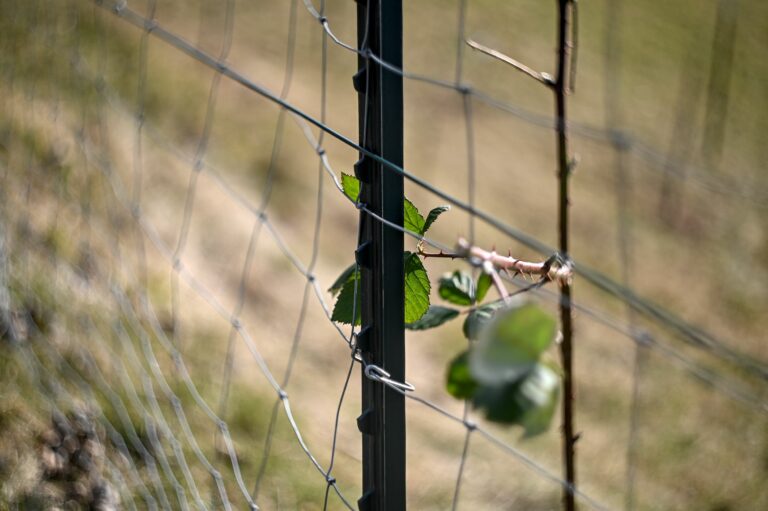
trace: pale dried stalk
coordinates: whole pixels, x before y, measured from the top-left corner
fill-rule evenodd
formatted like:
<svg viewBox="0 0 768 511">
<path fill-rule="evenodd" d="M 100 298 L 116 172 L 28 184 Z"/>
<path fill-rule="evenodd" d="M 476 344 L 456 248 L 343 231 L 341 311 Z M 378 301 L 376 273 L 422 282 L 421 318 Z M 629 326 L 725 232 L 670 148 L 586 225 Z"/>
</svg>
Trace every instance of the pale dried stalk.
<svg viewBox="0 0 768 511">
<path fill-rule="evenodd" d="M 499 51 L 486 46 L 470 39 L 465 42 L 472 48 L 497 59 L 510 65 L 519 71 L 550 88 L 554 87 L 555 81 L 552 76 L 547 73 L 537 71 L 531 68 L 511 57 Z"/>
</svg>

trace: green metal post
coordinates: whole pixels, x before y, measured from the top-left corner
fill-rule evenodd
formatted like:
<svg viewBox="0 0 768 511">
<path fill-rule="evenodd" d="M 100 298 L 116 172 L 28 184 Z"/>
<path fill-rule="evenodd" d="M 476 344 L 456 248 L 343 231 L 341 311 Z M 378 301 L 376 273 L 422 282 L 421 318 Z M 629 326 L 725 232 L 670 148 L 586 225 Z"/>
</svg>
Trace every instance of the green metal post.
<svg viewBox="0 0 768 511">
<path fill-rule="evenodd" d="M 402 68 L 402 0 L 358 0 L 358 46 L 363 53 L 358 59 L 360 71 L 355 76 L 354 83 L 359 95 L 360 145 L 400 167 L 403 163 L 403 99 L 402 76 L 384 69 L 368 56 L 368 52 L 397 67 Z M 360 244 L 357 254 L 361 270 L 362 326 L 358 344 L 366 364 L 373 364 L 387 371 L 395 381 L 405 381 L 403 239 L 402 232 L 387 226 L 362 211 L 360 219 Z M 405 407 L 404 396 L 381 383 L 367 378 L 363 372 L 362 393 L 362 414 L 357 422 L 363 435 L 363 495 L 358 502 L 360 510 L 405 510 Z M 403 176 L 363 156 L 354 167 L 361 184 L 360 201 L 373 212 L 396 225 L 403 225 Z"/>
</svg>

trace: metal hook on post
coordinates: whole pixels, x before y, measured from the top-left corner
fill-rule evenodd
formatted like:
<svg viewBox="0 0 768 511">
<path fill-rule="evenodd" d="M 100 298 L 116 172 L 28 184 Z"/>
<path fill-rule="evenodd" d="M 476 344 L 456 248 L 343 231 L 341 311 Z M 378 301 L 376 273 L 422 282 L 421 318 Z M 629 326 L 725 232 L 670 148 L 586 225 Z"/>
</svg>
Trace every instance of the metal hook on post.
<svg viewBox="0 0 768 511">
<path fill-rule="evenodd" d="M 365 376 L 369 379 L 380 382 L 396 390 L 403 392 L 411 392 L 415 391 L 415 387 L 406 381 L 404 382 L 399 382 L 392 379 L 390 373 L 378 366 L 370 364 L 365 367 L 364 372 Z"/>
</svg>

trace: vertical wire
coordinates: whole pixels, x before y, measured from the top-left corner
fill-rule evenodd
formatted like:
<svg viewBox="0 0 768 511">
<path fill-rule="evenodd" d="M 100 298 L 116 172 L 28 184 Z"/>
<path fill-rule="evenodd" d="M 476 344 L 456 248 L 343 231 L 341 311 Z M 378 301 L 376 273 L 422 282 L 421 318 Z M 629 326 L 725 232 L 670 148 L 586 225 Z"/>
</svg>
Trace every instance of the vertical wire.
<svg viewBox="0 0 768 511">
<path fill-rule="evenodd" d="M 185 200 L 181 227 L 179 231 L 177 244 L 173 254 L 174 267 L 178 265 L 184 253 L 187 243 L 196 196 L 198 179 L 203 166 L 203 159 L 206 153 L 214 120 L 222 75 L 221 69 L 214 73 L 211 81 L 202 131 L 198 143 L 193 165 L 190 174 Z M 226 0 L 224 34 L 218 58 L 219 64 L 224 64 L 231 50 L 234 28 L 235 0 Z M 171 318 L 174 340 L 179 346 L 182 337 L 179 331 L 180 300 L 179 279 L 178 273 L 172 269 L 170 273 L 171 285 Z"/>
<path fill-rule="evenodd" d="M 134 447 L 139 449 L 142 456 L 147 456 L 155 460 L 146 450 L 137 434 L 125 403 L 109 385 L 90 354 L 80 353 L 77 355 L 84 361 L 89 379 L 95 376 L 95 383 L 99 390 L 108 400 L 117 414 L 121 424 L 128 432 L 129 439 Z M 56 364 L 64 367 L 69 380 L 75 379 L 78 387 L 90 397 L 89 401 L 99 412 L 103 417 L 103 422 L 110 428 L 111 424 L 102 411 L 94 394 L 94 390 L 89 382 L 59 354 L 54 350 L 50 350 L 48 356 L 56 358 Z M 152 450 L 161 454 L 157 457 L 164 470 L 169 466 L 158 437 L 154 434 L 158 424 L 142 407 L 140 413 L 143 418 Z M 165 489 L 161 486 L 161 501 L 165 509 L 170 509 L 170 504 L 165 498 Z M 180 486 L 172 474 L 168 479 L 178 493 Z M 155 468 L 153 460 L 153 469 L 152 476 L 157 483 L 161 483 L 161 479 Z M 122 363 L 113 364 L 113 368 L 123 368 Z M 186 503 L 182 501 L 180 505 L 186 508 Z M 117 371 L 123 377 L 123 372 Z"/>
<path fill-rule="evenodd" d="M 144 183 L 144 171 L 143 132 L 146 119 L 146 106 L 148 65 L 149 37 L 154 24 L 157 7 L 157 0 L 147 0 L 147 17 L 149 21 L 141 35 L 139 53 L 139 71 L 137 93 L 137 108 L 133 152 L 133 177 L 130 203 L 131 215 L 138 220 L 141 214 L 142 191 Z M 161 467 L 175 490 L 180 506 L 186 508 L 186 500 L 183 494 L 183 490 L 165 456 L 164 450 L 154 427 L 149 427 L 150 438 L 157 452 L 161 455 L 159 459 Z M 137 279 L 141 288 L 146 289 L 148 285 L 148 271 L 146 249 L 144 242 L 144 236 L 137 221 L 133 230 L 136 246 L 136 251 L 138 271 Z M 101 121 L 102 134 L 106 134 L 106 124 Z M 108 137 L 102 135 L 102 141 L 107 141 Z"/>
<path fill-rule="evenodd" d="M 294 333 L 290 351 L 282 381 L 280 386 L 284 390 L 289 384 L 299 349 L 308 310 L 309 300 L 315 278 L 313 273 L 318 259 L 321 226 L 323 217 L 324 163 L 322 157 L 324 153 L 323 144 L 324 132 L 320 130 L 316 150 L 318 154 L 317 188 L 315 218 L 312 239 L 312 246 L 310 260 L 306 270 L 307 277 L 304 287 L 297 325 Z M 253 494 L 255 500 L 265 474 L 271 451 L 277 417 L 278 408 L 284 400 L 279 395 L 275 402 L 269 425 L 261 463 L 257 477 Z M 322 34 L 321 57 L 321 92 L 320 96 L 321 122 L 325 123 L 327 107 L 327 34 L 324 30 Z M 325 6 L 325 0 L 321 0 L 320 15 L 324 16 Z"/>
<path fill-rule="evenodd" d="M 460 460 L 458 473 L 453 494 L 452 501 L 451 510 L 455 511 L 458 507 L 460 492 L 463 480 L 463 475 L 468 456 L 472 430 L 472 428 L 467 427 L 466 430 L 462 452 Z M 468 403 L 465 402 L 463 415 L 463 419 L 466 424 L 468 413 Z"/>
<path fill-rule="evenodd" d="M 353 349 L 349 367 L 347 371 L 337 405 L 334 421 L 329 464 L 325 474 L 326 480 L 326 485 L 323 502 L 323 511 L 327 510 L 330 490 L 335 481 L 332 475 L 335 462 L 340 417 L 355 362 L 354 351 Z M 325 123 L 327 107 L 327 88 L 328 60 L 327 56 L 328 34 L 324 29 L 322 35 L 321 74 L 321 120 Z M 324 131 L 320 129 L 317 145 L 320 156 L 318 175 L 319 182 L 318 186 L 321 191 L 321 185 L 324 180 L 324 151 L 322 147 Z M 352 340 L 355 334 L 355 320 L 357 312 L 357 295 L 359 278 L 355 277 L 354 283 L 350 341 Z M 313 259 L 310 264 L 310 268 L 314 266 L 314 261 L 317 254 L 317 243 L 318 239 L 316 236 L 313 248 Z M 326 0 L 321 0 L 319 13 L 320 17 L 324 18 Z M 358 275 L 358 270 L 356 266 L 354 275 Z M 320 229 L 318 224 L 315 229 Z M 367 39 L 367 32 L 365 38 Z"/>
<path fill-rule="evenodd" d="M 471 210 L 468 221 L 468 237 L 470 245 L 475 243 L 476 218 L 473 212 L 475 208 L 476 180 L 475 143 L 473 121 L 472 99 L 469 88 L 462 84 L 463 76 L 463 59 L 466 34 L 467 0 L 459 0 L 459 8 L 457 38 L 456 70 L 455 77 L 456 87 L 461 97 L 465 130 L 465 144 L 467 156 L 467 184 L 468 204 Z M 463 448 L 460 459 L 452 501 L 451 509 L 455 511 L 458 506 L 463 478 L 469 451 L 470 439 L 473 429 L 466 428 Z M 462 418 L 465 424 L 469 421 L 470 405 L 466 400 L 463 406 Z M 478 275 L 477 269 L 473 268 L 473 279 Z M 468 340 L 468 344 L 472 342 Z"/>
<path fill-rule="evenodd" d="M 330 459 L 326 475 L 327 482 L 324 496 L 323 511 L 327 511 L 329 493 L 331 486 L 330 481 L 335 480 L 331 475 L 334 467 L 341 410 L 344 401 L 355 363 L 354 350 L 344 382 L 336 410 L 334 422 Z M 355 314 L 356 304 L 353 301 L 353 319 Z"/>
<path fill-rule="evenodd" d="M 91 398 L 87 399 L 89 407 L 96 407 L 115 447 L 122 452 L 124 452 L 125 443 L 121 436 L 116 432 L 109 421 L 101 410 L 98 403 L 91 394 L 92 389 L 88 383 L 84 381 L 62 356 L 53 349 L 51 342 L 34 342 L 42 337 L 42 332 L 40 332 L 32 318 L 27 318 L 27 324 L 33 332 L 30 339 L 38 349 L 46 349 L 50 364 L 58 368 L 63 367 L 68 376 L 64 377 L 71 382 L 73 374 L 76 380 L 76 384 L 86 392 Z M 44 367 L 32 350 L 32 343 L 25 343 L 21 351 L 22 355 L 25 355 L 24 349 L 29 349 L 33 357 L 51 383 L 55 386 L 54 392 L 57 396 L 60 392 L 55 388 L 61 388 L 59 383 L 49 376 L 50 371 Z M 162 486 L 156 484 L 156 489 L 164 505 L 165 510 L 170 508 Z M 151 509 L 156 509 L 156 503 L 153 497 L 147 493 L 146 488 L 141 485 L 144 489 L 145 500 Z M 130 434 L 133 430 L 134 438 L 132 441 L 136 447 L 140 452 L 143 447 L 135 435 L 135 431 L 130 426 L 130 429 L 123 424 Z M 159 484 L 160 480 L 158 473 L 153 472 L 154 476 L 153 481 Z M 45 391 L 43 391 L 43 396 L 56 407 L 55 403 L 51 401 Z M 81 402 L 70 399 L 75 406 L 80 406 Z M 121 408 L 115 407 L 121 420 L 124 415 L 120 415 Z M 150 470 L 155 466 L 151 462 L 146 464 Z M 38 374 L 34 369 L 31 373 Z M 40 381 L 39 377 L 35 381 Z"/>
<path fill-rule="evenodd" d="M 125 289 L 110 289 L 123 319 L 129 322 L 132 330 L 137 333 L 142 345 L 144 357 L 161 389 L 171 404 L 192 450 L 214 479 L 222 501 L 227 509 L 228 501 L 220 474 L 207 460 L 195 440 L 178 397 L 172 390 L 161 370 L 149 338 L 152 334 L 170 356 L 177 370 L 177 375 L 180 376 L 194 401 L 222 432 L 230 455 L 231 464 L 237 484 L 251 509 L 258 509 L 245 488 L 236 455 L 233 450 L 231 438 L 227 431 L 226 423 L 216 416 L 201 396 L 190 376 L 181 354 L 172 342 L 166 336 L 149 300 L 144 292 L 139 298 L 141 310 L 149 324 L 149 333 L 141 323 L 142 319 L 134 307 L 130 304 Z M 170 263 L 170 249 L 164 246 L 167 259 Z M 114 258 L 121 260 L 119 252 L 114 252 Z"/>
<path fill-rule="evenodd" d="M 472 99 L 469 93 L 462 93 L 463 109 L 465 122 L 467 157 L 467 173 L 468 203 L 472 211 L 475 209 L 476 189 L 475 141 L 474 136 L 472 104 Z M 468 239 L 470 244 L 475 244 L 475 238 L 476 220 L 474 212 L 469 214 L 468 233 Z"/>
<path fill-rule="evenodd" d="M 134 369 L 139 373 L 142 386 L 144 390 L 144 395 L 149 405 L 150 413 L 140 401 L 131 379 L 123 379 L 124 388 L 128 394 L 137 410 L 143 410 L 144 420 L 154 437 L 153 443 L 161 444 L 161 438 L 158 433 L 167 439 L 174 459 L 181 470 L 187 486 L 192 493 L 194 501 L 199 509 L 207 509 L 200 495 L 182 449 L 164 415 L 154 390 L 154 384 L 151 377 L 143 368 L 135 357 L 132 360 Z M 174 476 L 171 480 L 174 489 L 178 487 L 177 491 L 184 492 L 180 482 Z M 131 346 L 131 340 L 126 336 L 121 326 L 121 333 L 123 333 L 123 346 Z M 133 331 L 140 338 L 143 345 L 147 342 L 141 332 Z M 168 463 L 162 455 L 161 463 Z M 175 401 L 171 401 L 172 405 L 175 411 Z M 181 505 L 186 507 L 186 502 Z"/>
<path fill-rule="evenodd" d="M 95 270 L 92 266 L 92 206 L 95 183 L 90 171 L 91 165 L 86 151 L 81 151 L 86 182 L 85 197 L 80 198 L 80 220 L 84 233 L 81 232 L 79 242 L 80 260 L 78 264 L 84 278 L 90 281 L 92 277 L 91 272 Z M 74 135 L 79 144 L 83 144 L 89 121 L 89 106 L 88 89 L 79 81 L 74 87 L 80 86 L 79 92 L 83 96 L 81 100 L 80 125 L 76 130 Z M 119 459 L 130 459 L 125 451 L 126 445 L 124 440 L 120 434 L 116 434 L 123 446 L 122 451 L 115 438 L 116 432 L 101 410 L 102 420 L 110 433 L 113 444 L 117 447 Z M 148 491 L 142 480 L 132 472 L 128 472 L 134 486 L 140 485 L 140 491 L 150 509 L 157 509 L 157 503 Z M 109 455 L 105 451 L 105 460 L 120 478 L 123 487 L 122 494 L 128 496 L 130 509 L 137 509 L 132 494 L 133 489 L 128 487 L 118 468 L 112 464 Z M 92 357 L 89 361 L 89 367 L 95 368 L 100 379 L 102 393 L 111 393 L 111 399 L 113 407 L 116 399 L 122 406 L 122 401 L 114 392 L 99 371 Z M 130 428 L 134 436 L 132 443 L 140 448 L 146 462 L 148 455 L 145 448 L 137 436 L 130 419 L 126 420 L 126 412 L 123 405 L 123 413 L 118 412 L 125 428 Z M 79 62 L 81 57 L 79 50 L 81 32 L 79 28 L 80 17 L 78 15 L 74 29 L 76 39 L 72 57 L 74 62 Z M 99 20 L 95 5 L 91 11 L 92 21 L 101 36 L 105 36 L 105 32 Z M 100 70 L 103 77 L 104 51 L 103 46 L 98 55 Z M 92 395 L 88 403 L 94 404 L 94 399 Z M 78 353 L 79 357 L 85 357 L 83 353 Z M 135 469 L 131 461 L 131 468 L 135 473 Z M 75 370 L 70 367 L 71 374 Z M 62 359 L 64 363 L 68 365 L 66 361 Z M 113 366 L 119 367 L 118 363 Z M 91 291 L 90 287 L 86 292 Z"/>
<path fill-rule="evenodd" d="M 137 109 L 133 159 L 133 167 L 132 214 L 138 214 L 141 192 L 141 184 L 143 168 L 142 157 L 142 133 L 144 122 L 145 81 L 142 77 L 146 75 L 147 53 L 145 33 L 140 44 L 139 68 L 138 105 Z M 120 416 L 124 427 L 129 427 L 133 434 L 129 439 L 142 458 L 145 466 L 149 472 L 156 495 L 164 509 L 170 509 L 170 503 L 162 483 L 155 458 L 143 444 L 136 434 L 131 418 L 125 414 Z M 97 58 L 97 67 L 101 81 L 104 81 L 109 58 L 108 45 L 110 33 L 103 22 L 98 24 L 103 39 Z M 105 201 L 106 215 L 113 225 L 109 232 L 114 250 L 119 250 L 120 218 L 115 206 L 111 201 Z M 98 136 L 104 153 L 108 152 L 107 145 L 110 139 L 106 120 L 102 109 L 98 109 L 95 123 L 98 127 Z M 133 231 L 137 238 L 137 250 L 140 255 L 140 266 L 139 281 L 146 283 L 147 275 L 143 235 L 137 226 Z M 162 446 L 153 444 L 152 448 L 157 455 L 166 456 Z M 155 7 L 150 0 L 149 7 L 150 14 L 154 17 Z M 83 150 L 83 154 L 87 156 L 87 151 Z M 163 463 L 160 468 L 166 468 Z"/>
<path fill-rule="evenodd" d="M 24 98 L 26 106 L 22 115 L 24 120 L 22 128 L 31 133 L 34 129 L 34 122 L 37 94 L 38 80 L 33 79 L 24 89 Z M 23 194 L 23 200 L 26 212 L 31 210 L 33 189 L 33 166 L 35 162 L 34 147 L 30 143 L 27 148 L 26 163 L 24 167 L 27 171 L 26 187 Z M 24 290 L 25 296 L 30 296 L 33 294 L 32 287 L 33 278 L 32 273 L 32 259 L 26 253 L 22 260 L 24 279 Z M 31 228 L 31 221 L 27 215 L 23 215 L 19 222 L 18 230 L 24 237 Z M 39 3 L 37 0 L 33 0 L 31 9 L 26 13 L 28 16 L 32 13 L 37 14 Z M 24 20 L 30 23 L 31 20 Z"/>
<path fill-rule="evenodd" d="M 317 140 L 317 149 L 319 157 L 318 166 L 318 182 L 317 211 L 315 217 L 315 234 L 312 245 L 312 256 L 307 272 L 312 273 L 319 253 L 320 223 L 322 216 L 323 190 L 325 163 L 325 151 L 323 147 L 324 131 L 320 129 Z M 334 420 L 330 459 L 325 475 L 326 482 L 323 500 L 323 511 L 328 508 L 328 497 L 332 485 L 336 480 L 331 475 L 336 457 L 336 443 L 338 435 L 341 410 L 355 363 L 353 355 L 336 408 Z M 326 121 L 328 102 L 328 33 L 323 29 L 320 63 L 321 69 L 320 74 L 321 78 L 320 97 L 320 120 L 324 125 Z M 355 291 L 353 296 L 352 315 L 351 325 L 354 333 L 357 286 L 357 279 L 355 279 Z M 321 19 L 325 17 L 325 0 L 320 0 L 320 15 Z M 305 290 L 305 298 L 309 294 L 310 286 L 314 285 L 314 279 L 308 280 Z M 290 374 L 286 370 L 286 377 Z"/>
<path fill-rule="evenodd" d="M 133 212 L 136 217 L 140 217 L 137 210 L 138 206 L 137 207 Z M 181 491 L 181 489 L 179 485 L 178 484 L 174 484 L 175 488 L 179 491 Z M 149 395 L 150 392 L 151 394 L 151 388 L 147 388 L 145 389 Z M 140 198 L 139 196 L 139 200 L 134 201 L 134 204 L 140 204 Z M 141 124 L 143 129 L 144 118 L 143 120 L 143 115 L 142 114 Z M 152 425 L 150 425 L 150 430 L 151 428 L 154 432 L 155 427 Z M 135 188 L 141 191 L 141 187 L 139 186 Z M 142 160 L 139 158 L 136 160 L 140 162 Z M 178 448 L 173 449 L 177 452 L 178 452 Z M 189 473 L 185 473 L 185 476 L 189 475 L 187 474 Z M 319 225 L 319 221 L 318 220 L 317 225 Z M 176 446 L 177 447 L 178 445 L 179 444 L 175 444 Z M 142 151 L 139 151 L 139 155 L 141 152 Z M 319 208 L 321 205 L 322 204 L 319 204 Z M 182 501 L 181 503 L 183 505 L 184 505 Z M 180 460 L 180 464 L 182 463 Z M 189 485 L 192 486 L 192 484 Z"/>
<path fill-rule="evenodd" d="M 287 113 L 284 109 L 280 109 L 274 135 L 273 145 L 264 188 L 259 206 L 256 221 L 261 223 L 266 217 L 266 210 L 270 202 L 276 169 L 284 133 L 284 124 Z M 288 19 L 288 37 L 283 82 L 280 97 L 285 100 L 290 91 L 293 79 L 295 58 L 297 12 L 297 0 L 291 0 Z M 273 405 L 271 412 L 261 458 L 251 495 L 254 500 L 258 499 L 262 480 L 265 475 L 268 462 L 281 400 L 279 396 Z M 283 380 L 283 386 L 289 381 L 295 355 L 295 351 L 298 347 L 298 341 L 303 329 L 304 316 L 308 301 L 310 280 L 308 279 L 305 285 L 300 314 L 294 334 L 292 346 Z"/>
<path fill-rule="evenodd" d="M 132 305 L 127 303 L 127 291 L 113 287 L 111 291 L 124 320 L 129 321 L 131 329 L 137 334 L 142 344 L 144 357 L 163 393 L 171 405 L 181 427 L 182 432 L 194 454 L 213 479 L 225 509 L 230 509 L 230 505 L 220 473 L 206 458 L 194 436 L 178 396 L 173 392 L 160 368 L 151 343 L 150 335 L 141 323 L 142 319 Z M 203 410 L 220 428 L 223 424 L 203 402 L 201 405 L 201 397 L 192 383 L 184 365 L 180 353 L 166 337 L 146 297 L 146 291 L 142 290 L 139 297 L 145 319 L 149 321 L 155 337 L 169 353 L 177 370 L 176 375 L 182 378 L 193 398 Z M 257 508 L 250 498 L 242 483 L 242 479 L 237 460 L 233 456 L 230 449 L 232 468 L 239 486 L 251 508 Z M 142 368 L 140 363 L 134 363 L 134 367 L 140 367 L 137 371 L 145 375 L 142 381 L 148 396 L 151 391 L 151 376 Z M 168 429 L 164 427 L 176 455 L 184 462 L 183 452 L 178 448 L 178 443 Z M 111 244 L 113 259 L 122 262 L 119 246 L 117 242 Z M 135 220 L 143 227 L 141 215 Z M 196 499 L 201 507 L 205 506 L 200 500 Z M 229 449 L 229 437 L 225 435 Z M 159 408 L 155 407 L 155 412 L 160 413 Z M 107 177 L 113 177 L 107 171 Z M 122 202 L 126 203 L 121 195 Z M 165 421 L 160 421 L 162 426 Z M 193 487 L 193 493 L 197 490 Z M 166 249 L 168 255 L 170 250 Z"/>
<path fill-rule="evenodd" d="M 131 490 L 120 469 L 109 458 L 105 458 L 105 463 L 113 479 L 117 480 L 120 487 L 119 493 L 120 495 L 120 499 L 127 501 L 128 509 L 132 511 L 138 511 L 138 509 L 132 495 Z"/>
<path fill-rule="evenodd" d="M 335 462 L 339 424 L 342 406 L 344 401 L 359 350 L 357 346 L 356 333 L 358 310 L 358 294 L 360 290 L 361 277 L 359 263 L 355 260 L 353 288 L 352 315 L 351 315 L 349 340 L 351 351 L 351 360 L 339 399 L 335 416 L 329 467 L 326 473 L 327 482 L 323 506 L 323 511 L 327 511 L 330 483 Z M 365 147 L 367 139 L 367 124 L 369 93 L 370 59 L 365 59 L 366 72 L 365 77 L 365 87 L 363 99 L 363 122 L 359 131 L 362 133 L 361 140 L 361 146 Z M 370 25 L 368 16 L 366 14 L 362 42 L 360 50 L 367 51 Z M 363 229 L 363 222 L 358 220 L 357 247 L 362 243 Z M 370 1 L 366 0 L 366 9 L 370 9 Z M 359 195 L 355 202 L 359 204 Z M 323 73 L 327 71 L 324 64 Z M 324 9 L 325 0 L 322 0 Z"/>
<path fill-rule="evenodd" d="M 59 118 L 61 114 L 62 104 L 61 91 L 55 86 L 53 91 L 47 90 L 45 94 L 52 94 L 52 105 L 45 108 L 49 110 L 49 122 L 54 125 L 53 132 L 47 136 L 51 137 L 47 142 L 49 146 L 54 146 L 54 137 L 61 138 Z M 62 210 L 64 179 L 58 179 L 55 184 L 54 205 L 50 212 L 51 216 L 49 223 L 51 232 L 58 233 L 60 228 L 60 219 Z M 50 18 L 42 23 L 48 28 L 44 38 L 43 47 L 53 46 L 53 39 L 65 39 L 67 35 L 58 31 L 57 23 L 60 21 L 54 9 L 47 9 L 46 13 Z M 56 77 L 64 82 L 72 79 L 73 74 L 69 68 L 67 74 Z M 58 283 L 60 277 L 59 272 L 59 264 L 54 264 L 54 281 Z M 78 23 L 78 14 L 74 9 L 72 13 L 76 24 Z M 56 256 L 59 247 L 53 247 L 53 251 Z M 68 16 L 64 15 L 64 23 L 68 23 Z"/>
<path fill-rule="evenodd" d="M 170 432 L 170 428 L 157 407 L 154 411 L 156 415 L 154 420 L 147 414 L 143 415 L 144 423 L 154 455 L 167 480 L 170 484 L 182 509 L 188 509 L 188 504 L 186 498 L 186 492 L 176 476 L 168 460 L 163 443 L 158 433 L 158 428 L 163 433 Z M 141 264 L 146 268 L 146 254 L 143 239 L 143 234 L 138 227 L 134 227 L 134 232 L 138 229 L 139 249 Z M 113 257 L 116 261 L 123 262 L 119 253 L 119 229 L 114 229 Z M 171 451 L 179 467 L 185 472 L 186 461 L 178 449 L 172 444 Z M 105 123 L 101 121 L 102 135 L 102 141 L 108 140 Z M 165 500 L 164 489 L 161 497 L 164 508 L 171 509 L 171 504 Z M 150 382 L 144 381 L 145 394 L 148 395 Z M 132 213 L 138 216 L 138 207 L 133 207 Z M 137 401 L 133 401 L 133 405 L 139 409 Z M 172 439 L 172 435 L 168 433 L 166 436 Z M 116 214 L 111 218 L 119 218 Z M 155 483 L 160 486 L 161 481 Z M 165 423 L 165 428 L 160 424 Z M 159 474 L 155 477 L 159 479 Z"/>
<path fill-rule="evenodd" d="M 49 404 L 52 413 L 61 420 L 69 423 L 67 416 L 60 410 L 50 396 L 51 390 L 55 393 L 57 388 L 53 385 L 49 385 L 47 389 L 43 389 L 40 374 L 26 356 L 28 349 L 31 353 L 31 342 L 26 342 L 18 346 L 20 349 L 15 352 L 21 355 L 28 367 L 27 376 L 33 380 L 35 385 L 41 385 L 41 395 Z M 60 92 L 57 88 L 54 97 L 54 103 L 51 109 L 49 122 L 54 126 L 54 134 L 60 137 L 59 128 L 63 122 L 61 119 L 61 96 Z M 61 206 L 63 190 L 61 181 L 56 188 L 56 201 L 54 211 L 61 212 Z M 27 277 L 23 279 L 26 284 L 30 286 L 31 280 L 31 257 L 25 257 L 26 264 L 25 265 Z M 59 261 L 53 260 L 54 268 L 54 285 L 58 284 L 59 280 L 59 270 L 60 266 Z M 10 329 L 7 333 L 14 344 L 18 340 L 13 323 L 8 323 Z M 27 340 L 29 341 L 30 330 L 34 328 L 35 324 L 31 316 L 26 318 L 27 330 Z M 32 101 L 35 96 L 35 81 L 31 86 L 27 88 L 27 97 Z M 4 255 L 4 251 L 2 246 L 0 246 L 0 271 L 5 270 Z M 31 171 L 34 160 L 33 149 L 30 144 L 29 161 L 27 167 Z M 32 175 L 30 175 L 26 194 L 27 206 L 29 206 L 29 201 Z M 59 222 L 59 214 L 56 214 L 52 221 L 54 230 L 56 230 Z M 53 380 L 48 370 L 44 369 L 43 373 L 50 383 Z M 0 241 L 0 245 L 3 245 L 5 237 L 3 230 Z M 42 26 L 49 26 L 50 20 L 43 20 Z M 53 30 L 49 30 L 47 36 L 53 40 Z M 34 296 L 31 288 L 26 291 L 27 296 Z M 152 498 L 150 496 L 147 502 L 151 507 Z M 101 444 L 101 440 L 97 437 L 93 440 Z M 4 289 L 6 289 L 4 281 L 0 283 Z M 29 123 L 31 133 L 33 130 L 32 123 Z M 5 304 L 1 304 L 4 312 L 6 309 Z M 56 15 L 48 10 L 47 12 L 52 16 Z M 47 41 L 46 45 L 51 46 L 51 41 Z M 60 36 L 66 36 L 66 34 L 57 34 Z M 78 14 L 73 14 L 77 18 Z M 10 307 L 10 301 L 7 305 Z M 77 20 L 75 26 L 77 26 Z"/>
<path fill-rule="evenodd" d="M 146 90 L 148 59 L 148 47 L 151 24 L 141 34 L 139 54 L 139 71 L 137 93 L 137 107 L 135 133 L 133 152 L 133 182 L 131 196 L 131 204 L 132 214 L 136 217 L 140 215 L 142 190 L 144 177 L 143 152 L 142 139 L 145 120 Z M 143 236 L 137 225 L 133 233 L 136 240 L 136 249 L 138 264 L 138 279 L 143 288 L 148 285 L 148 273 L 145 246 Z M 157 6 L 157 0 L 147 0 L 147 18 L 153 24 Z"/>
<path fill-rule="evenodd" d="M 271 197 L 273 179 L 282 142 L 285 113 L 285 109 L 280 109 L 274 133 L 273 143 L 264 186 L 257 214 L 253 224 L 247 252 L 240 279 L 238 301 L 232 315 L 232 324 L 227 343 L 223 376 L 220 392 L 217 415 L 223 419 L 225 418 L 228 399 L 234 365 L 234 343 L 238 335 L 239 318 L 245 305 L 247 283 L 261 231 L 265 217 L 265 212 Z M 287 47 L 283 81 L 280 97 L 285 99 L 290 91 L 293 76 L 296 34 L 297 0 L 291 0 L 289 11 Z"/>
<path fill-rule="evenodd" d="M 143 444 L 136 433 L 132 420 L 127 412 L 121 413 L 121 408 L 116 408 L 123 426 L 129 433 L 129 441 L 141 456 L 145 466 L 150 473 L 150 478 L 156 494 L 163 509 L 172 509 L 156 464 L 160 457 L 166 456 L 163 447 L 156 442 L 156 437 L 150 434 L 152 429 L 148 416 L 144 415 L 143 418 L 151 446 L 154 455 Z M 114 208 L 108 206 L 107 216 L 112 220 L 113 229 L 109 231 L 113 239 L 113 250 L 119 250 L 119 220 L 119 216 Z M 102 140 L 106 141 L 106 125 L 100 115 L 99 120 L 102 136 Z M 161 462 L 160 467 L 164 472 L 166 464 Z M 169 481 L 172 475 L 165 474 Z M 118 275 L 113 275 L 112 279 L 117 279 Z"/>
</svg>

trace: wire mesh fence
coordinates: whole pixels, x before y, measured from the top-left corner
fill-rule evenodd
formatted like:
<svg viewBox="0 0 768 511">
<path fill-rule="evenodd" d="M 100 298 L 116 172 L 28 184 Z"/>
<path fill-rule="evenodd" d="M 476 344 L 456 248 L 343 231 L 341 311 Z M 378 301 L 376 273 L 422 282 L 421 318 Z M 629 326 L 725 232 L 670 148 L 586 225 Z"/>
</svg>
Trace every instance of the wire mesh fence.
<svg viewBox="0 0 768 511">
<path fill-rule="evenodd" d="M 712 16 L 684 9 L 688 2 L 657 11 L 619 2 L 579 6 L 578 86 L 567 131 L 580 159 L 572 178 L 574 301 L 564 299 L 555 287 L 510 277 L 506 283 L 552 311 L 565 304 L 573 310 L 577 485 L 563 476 L 559 427 L 534 440 L 521 439 L 517 428 L 501 428 L 445 392 L 445 366 L 467 343 L 457 331 L 408 332 L 406 380 L 397 381 L 359 355 L 356 327 L 332 321 L 331 282 L 355 258 L 359 213 L 403 232 L 407 243 L 452 252 L 459 237 L 543 259 L 555 254 L 557 189 L 551 96 L 540 88 L 552 61 L 556 10 L 538 2 L 423 2 L 405 6 L 405 64 L 403 70 L 356 43 L 355 2 L 121 2 L 73 0 L 57 4 L 0 2 L 3 98 L 0 209 L 0 323 L 2 334 L 2 500 L 13 509 L 64 505 L 141 509 L 355 509 L 361 493 L 360 378 L 367 378 L 407 397 L 407 500 L 413 509 L 553 509 L 566 491 L 584 509 L 763 509 L 768 502 L 765 480 L 768 455 L 768 365 L 763 341 L 767 190 L 759 171 L 765 155 L 758 135 L 766 102 L 754 80 L 738 74 L 726 84 L 717 65 L 706 82 L 701 32 L 714 21 L 712 63 L 737 49 L 731 67 L 768 72 L 752 52 L 754 39 L 733 42 L 730 30 L 759 34 L 764 7 L 743 4 L 735 18 L 722 2 L 712 2 Z M 395 165 L 357 141 L 358 104 L 352 81 L 359 59 L 403 77 L 405 85 L 405 165 Z M 393 224 L 345 195 L 341 180 L 362 154 L 406 178 L 406 193 L 415 203 L 453 206 L 428 237 Z M 468 38 L 516 54 L 535 81 L 466 46 Z M 462 260 L 429 259 L 430 275 L 470 265 Z M 661 50 L 647 41 L 682 20 Z M 691 63 L 673 73 L 680 53 Z"/>
</svg>

